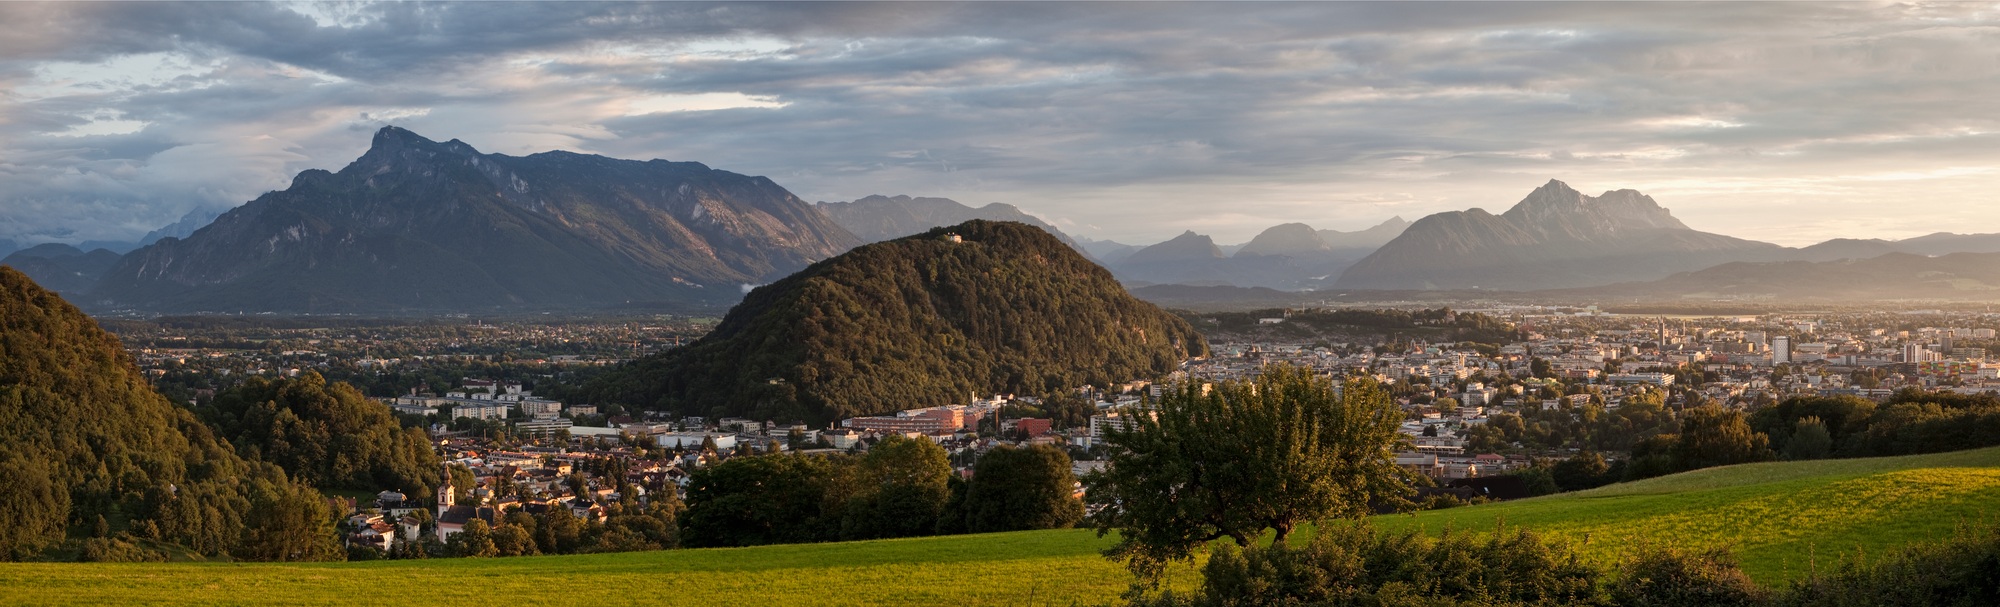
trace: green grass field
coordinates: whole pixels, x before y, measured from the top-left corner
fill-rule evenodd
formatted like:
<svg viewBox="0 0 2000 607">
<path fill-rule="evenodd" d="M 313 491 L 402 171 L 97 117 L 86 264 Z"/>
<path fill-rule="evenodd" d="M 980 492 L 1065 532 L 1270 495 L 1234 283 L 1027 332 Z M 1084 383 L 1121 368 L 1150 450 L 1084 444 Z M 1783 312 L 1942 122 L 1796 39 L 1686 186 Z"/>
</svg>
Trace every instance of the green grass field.
<svg viewBox="0 0 2000 607">
<path fill-rule="evenodd" d="M 1866 459 L 1760 463 L 1709 469 L 1548 497 L 1374 519 L 1381 528 L 1438 531 L 1446 526 L 1487 532 L 1502 523 L 1573 541 L 1589 559 L 1608 564 L 1646 543 L 1694 548 L 1726 545 L 1734 550 L 1747 574 L 1761 583 L 1774 584 L 1805 575 L 1816 565 L 1826 569 L 1844 555 L 1876 555 L 1909 543 L 1949 537 L 1963 524 L 1988 525 L 2000 523 L 2000 447 L 1940 454 Z"/>
<path fill-rule="evenodd" d="M 1109 542 L 1084 529 L 831 544 L 557 557 L 318 564 L 175 563 L 171 564 L 0 564 L 0 604 L 68 605 L 353 604 L 372 601 L 427 604 L 616 605 L 949 605 L 954 607 L 1098 604 L 1113 602 L 1130 580 L 1120 567 L 1096 555 Z M 1707 470 L 1559 496 L 1374 519 L 1381 528 L 1438 530 L 1447 525 L 1488 532 L 1500 521 L 1580 542 L 1587 557 L 1609 562 L 1639 542 L 1734 546 L 1752 577 L 1770 584 L 1803 574 L 1815 554 L 1822 566 L 1858 549 L 1874 555 L 1905 543 L 1946 537 L 1962 523 L 1991 524 L 2000 497 L 2000 448 L 1935 455 L 1859 460 L 1759 464 Z M 1183 570 L 1179 583 L 1193 579 Z"/>
</svg>

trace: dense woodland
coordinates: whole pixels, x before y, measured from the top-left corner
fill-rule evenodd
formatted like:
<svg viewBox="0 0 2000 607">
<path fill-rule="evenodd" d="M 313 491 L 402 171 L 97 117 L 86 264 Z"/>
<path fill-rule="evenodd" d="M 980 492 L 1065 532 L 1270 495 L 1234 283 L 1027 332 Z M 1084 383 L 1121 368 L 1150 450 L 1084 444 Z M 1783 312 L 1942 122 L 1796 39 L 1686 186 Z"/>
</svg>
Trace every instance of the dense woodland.
<svg viewBox="0 0 2000 607">
<path fill-rule="evenodd" d="M 172 404 L 149 387 L 119 343 L 79 310 L 10 268 L 0 268 L 0 438 L 0 468 L 8 482 L 0 482 L 0 558 L 27 558 L 51 551 L 61 557 L 94 560 L 145 560 L 163 557 L 146 546 L 176 545 L 201 554 L 268 560 L 318 560 L 340 558 L 328 506 L 315 488 L 289 478 L 281 467 L 243 458 L 190 412 Z"/>
<path fill-rule="evenodd" d="M 393 414 L 379 402 L 367 399 L 352 386 L 342 383 L 328 384 L 320 375 L 309 372 L 296 379 L 267 380 L 255 377 L 195 409 L 201 418 L 246 457 L 280 465 L 294 479 L 322 488 L 373 491 L 387 488 L 418 496 L 429 495 L 439 483 L 440 462 L 423 428 L 402 428 Z"/>
<path fill-rule="evenodd" d="M 686 414 L 825 422 L 845 417 L 956 403 L 974 394 L 1007 393 L 1046 395 L 1084 385 L 1102 385 L 1166 375 L 1188 357 L 1207 354 L 1207 342 L 1187 322 L 1130 296 L 1107 272 L 1045 232 L 1025 224 L 974 221 L 892 241 L 864 246 L 751 292 L 710 334 L 694 344 L 639 361 L 594 382 L 588 391 L 593 401 L 647 406 Z"/>
</svg>

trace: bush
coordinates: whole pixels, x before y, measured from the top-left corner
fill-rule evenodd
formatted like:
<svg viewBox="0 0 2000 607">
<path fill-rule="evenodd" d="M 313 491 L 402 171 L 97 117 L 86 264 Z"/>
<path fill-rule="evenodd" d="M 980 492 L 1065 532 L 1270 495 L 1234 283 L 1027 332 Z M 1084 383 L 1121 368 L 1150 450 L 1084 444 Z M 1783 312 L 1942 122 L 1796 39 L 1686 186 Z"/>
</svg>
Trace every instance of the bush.
<svg viewBox="0 0 2000 607">
<path fill-rule="evenodd" d="M 1553 543 L 1525 531 L 1497 532 L 1482 540 L 1472 534 L 1447 530 L 1437 539 L 1415 532 L 1381 534 L 1365 524 L 1325 526 L 1308 544 L 1295 548 L 1286 544 L 1238 549 L 1227 545 L 1216 551 L 1204 568 L 1204 583 L 1196 593 L 1185 596 L 1170 594 L 1135 601 L 1135 605 L 1157 606 L 1176 605 L 1224 607 L 1278 605 L 1594 605 L 1600 601 L 1595 570 L 1581 563 L 1566 544 Z"/>
<path fill-rule="evenodd" d="M 1948 541 L 1908 546 L 1869 566 L 1857 556 L 1846 560 L 1833 574 L 1813 576 L 1793 584 L 1790 593 L 1779 604 L 1801 607 L 1820 607 L 1975 606 L 2000 605 L 2000 527 L 1979 530 L 1963 529 Z"/>
<path fill-rule="evenodd" d="M 1623 607 L 1678 607 L 1696 605 L 1715 607 L 1750 606 L 1762 604 L 1767 594 L 1738 569 L 1733 556 L 1725 549 L 1690 551 L 1667 547 L 1646 547 L 1619 568 L 1619 577 L 1610 587 L 1612 602 Z"/>
</svg>

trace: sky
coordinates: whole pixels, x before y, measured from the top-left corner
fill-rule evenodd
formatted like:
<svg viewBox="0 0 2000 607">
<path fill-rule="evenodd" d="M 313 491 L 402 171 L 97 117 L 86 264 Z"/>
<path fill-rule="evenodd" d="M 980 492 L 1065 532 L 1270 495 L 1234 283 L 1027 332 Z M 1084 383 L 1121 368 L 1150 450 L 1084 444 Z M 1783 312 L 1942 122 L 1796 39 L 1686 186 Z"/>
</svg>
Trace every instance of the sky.
<svg viewBox="0 0 2000 607">
<path fill-rule="evenodd" d="M 391 123 L 436 140 L 460 139 L 484 151 L 518 155 L 557 149 L 636 159 L 665 158 L 772 178 L 809 202 L 901 194 L 1014 204 L 1076 235 L 1145 245 L 1191 229 L 1233 244 L 1284 221 L 1354 231 L 1387 219 L 1478 207 L 1499 213 L 1551 178 L 1589 193 L 1629 188 L 1647 193 L 1693 228 L 1795 246 L 1835 237 L 1900 238 L 1940 231 L 2000 233 L 2000 4 L 1988 3 L 1005 3 L 602 4 L 598 3 L 0 3 L 0 236 L 24 243 L 135 239 L 190 212 L 218 212 L 285 186 L 302 169 L 337 170 L 365 151 L 373 131 Z"/>
</svg>

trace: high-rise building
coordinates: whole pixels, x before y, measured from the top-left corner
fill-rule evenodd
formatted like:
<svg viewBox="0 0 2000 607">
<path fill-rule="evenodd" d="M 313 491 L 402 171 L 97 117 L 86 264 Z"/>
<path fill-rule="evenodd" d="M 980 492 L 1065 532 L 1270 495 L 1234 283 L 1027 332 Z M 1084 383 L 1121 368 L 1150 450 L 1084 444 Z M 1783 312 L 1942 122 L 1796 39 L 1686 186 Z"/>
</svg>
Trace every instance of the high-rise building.
<svg viewBox="0 0 2000 607">
<path fill-rule="evenodd" d="M 1923 344 L 1915 343 L 1909 343 L 1904 346 L 1903 362 L 1912 363 L 1918 363 L 1927 361 L 1929 353 Z"/>
<path fill-rule="evenodd" d="M 1792 362 L 1791 338 L 1788 336 L 1773 336 L 1770 343 L 1772 360 L 1773 364 L 1788 364 Z"/>
</svg>

